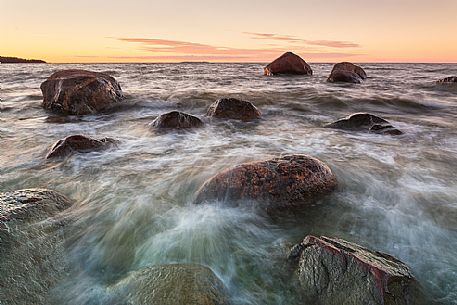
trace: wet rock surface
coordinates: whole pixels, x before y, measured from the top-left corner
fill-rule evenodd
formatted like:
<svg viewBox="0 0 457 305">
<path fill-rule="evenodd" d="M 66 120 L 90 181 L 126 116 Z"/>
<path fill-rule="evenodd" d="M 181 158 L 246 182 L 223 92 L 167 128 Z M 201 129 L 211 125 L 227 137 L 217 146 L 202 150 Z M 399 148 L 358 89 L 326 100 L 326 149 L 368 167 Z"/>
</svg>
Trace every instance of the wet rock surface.
<svg viewBox="0 0 457 305">
<path fill-rule="evenodd" d="M 11 192 L 0 193 L 0 304 L 11 305 L 48 304 L 49 292 L 61 279 L 65 274 L 67 267 L 64 243 L 64 222 L 59 219 L 52 218 L 65 209 L 71 206 L 72 202 L 64 196 L 54 191 L 43 189 L 29 189 Z"/>
<path fill-rule="evenodd" d="M 307 236 L 303 241 L 292 248 L 289 255 L 289 259 L 298 261 L 298 276 L 306 299 L 314 304 L 338 305 L 345 304 L 352 305 L 365 304 L 376 305 L 387 304 L 392 305 L 427 304 L 420 286 L 404 263 L 389 255 L 367 249 L 359 245 L 335 238 Z"/>
<path fill-rule="evenodd" d="M 221 281 L 208 267 L 194 264 L 171 264 L 169 265 L 157 265 L 133 272 L 126 278 L 122 280 L 113 287 L 114 292 L 119 295 L 119 299 L 127 299 L 125 304 L 138 305 L 148 304 L 149 305 L 228 305 L 229 303 L 226 297 L 224 284 Z"/>
<path fill-rule="evenodd" d="M 235 201 L 246 200 L 256 200 L 260 206 L 266 210 L 291 207 L 301 207 L 334 190 L 337 184 L 336 176 L 326 164 L 316 158 L 306 155 L 288 155 L 265 161 L 245 163 L 221 172 L 203 184 L 197 193 L 196 204 L 211 199 Z"/>
<path fill-rule="evenodd" d="M 195 116 L 181 112 L 175 111 L 159 115 L 150 125 L 151 127 L 159 129 L 180 129 L 199 128 L 204 126 L 202 120 Z"/>
<path fill-rule="evenodd" d="M 291 52 L 286 52 L 278 58 L 269 64 L 264 68 L 264 75 L 268 76 L 281 75 L 312 75 L 313 72 L 310 66 L 299 56 Z"/>
<path fill-rule="evenodd" d="M 450 76 L 452 77 L 448 77 L 438 80 L 437 83 L 446 84 L 452 84 L 457 83 L 457 76 Z"/>
<path fill-rule="evenodd" d="M 51 148 L 47 154 L 45 159 L 60 158 L 65 157 L 74 153 L 84 153 L 103 150 L 117 145 L 118 141 L 114 139 L 110 138 L 95 139 L 82 135 L 73 135 L 57 141 Z"/>
<path fill-rule="evenodd" d="M 206 114 L 211 117 L 221 118 L 228 119 L 235 119 L 244 121 L 248 121 L 258 119 L 261 117 L 260 111 L 250 102 L 237 99 L 233 98 L 222 98 L 213 103 L 209 108 Z"/>
<path fill-rule="evenodd" d="M 43 94 L 43 107 L 57 114 L 76 115 L 94 114 L 108 110 L 114 105 L 123 100 L 123 94 L 119 83 L 112 77 L 104 73 L 95 72 L 83 70 L 64 70 L 53 73 L 47 80 L 41 84 L 41 90 Z"/>
<path fill-rule="evenodd" d="M 367 74 L 363 68 L 359 66 L 349 62 L 342 62 L 334 65 L 331 72 L 331 75 L 336 72 L 346 72 L 355 73 L 359 78 L 363 80 L 367 78 Z"/>
<path fill-rule="evenodd" d="M 356 113 L 335 122 L 325 125 L 325 127 L 330 128 L 340 129 L 347 130 L 362 131 L 376 133 L 380 134 L 399 135 L 404 133 L 394 127 L 386 120 L 378 116 L 367 113 Z"/>
</svg>

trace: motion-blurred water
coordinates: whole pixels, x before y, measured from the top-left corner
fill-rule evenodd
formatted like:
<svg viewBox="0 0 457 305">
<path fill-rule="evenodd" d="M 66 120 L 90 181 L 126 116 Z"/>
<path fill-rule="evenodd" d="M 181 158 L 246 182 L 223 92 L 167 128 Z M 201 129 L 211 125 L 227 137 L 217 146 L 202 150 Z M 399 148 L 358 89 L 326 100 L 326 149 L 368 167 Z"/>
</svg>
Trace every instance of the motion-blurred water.
<svg viewBox="0 0 457 305">
<path fill-rule="evenodd" d="M 76 206 L 65 212 L 75 220 L 68 232 L 68 255 L 74 270 L 54 292 L 63 304 L 108 304 L 110 299 L 109 285 L 129 271 L 156 264 L 179 262 L 195 262 L 209 266 L 225 283 L 235 304 L 295 304 L 295 295 L 291 286 L 293 275 L 284 262 L 284 243 L 300 241 L 306 234 L 325 235 L 343 238 L 394 255 L 408 264 L 429 295 L 443 304 L 457 304 L 457 86 L 436 85 L 433 81 L 446 76 L 457 75 L 457 65 L 421 64 L 363 64 L 369 78 L 361 85 L 338 85 L 325 82 L 332 64 L 313 64 L 314 77 L 263 77 L 261 64 L 122 64 L 50 65 L 0 65 L 0 191 L 37 187 L 53 188 L 76 200 Z M 265 217 L 240 208 L 226 207 L 222 204 L 196 206 L 191 203 L 197 188 L 207 179 L 220 170 L 245 161 L 266 159 L 285 153 L 308 153 L 328 163 L 337 174 L 340 186 L 335 193 L 299 214 Z M 40 85 L 54 70 L 80 68 L 109 73 L 119 81 L 127 98 L 125 107 L 109 114 L 61 118 L 41 109 Z M 54 141 L 72 134 L 84 134 L 96 137 L 114 137 L 122 142 L 117 150 L 74 155 L 61 162 L 46 162 L 44 156 Z M 322 125 L 361 110 L 382 116 L 406 134 L 397 137 L 324 129 Z M 262 111 L 263 118 L 258 124 L 204 119 L 207 107 L 218 98 L 226 96 L 238 97 L 251 101 Z M 154 133 L 147 126 L 158 114 L 176 109 L 203 117 L 207 127 L 190 132 Z"/>
</svg>

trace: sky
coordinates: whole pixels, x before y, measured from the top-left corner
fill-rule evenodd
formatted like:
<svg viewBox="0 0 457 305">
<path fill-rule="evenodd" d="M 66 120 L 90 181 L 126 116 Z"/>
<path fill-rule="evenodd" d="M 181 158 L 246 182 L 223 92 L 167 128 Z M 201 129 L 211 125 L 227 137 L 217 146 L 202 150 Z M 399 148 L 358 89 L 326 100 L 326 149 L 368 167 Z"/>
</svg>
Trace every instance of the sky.
<svg viewBox="0 0 457 305">
<path fill-rule="evenodd" d="M 0 0 L 0 56 L 11 56 L 42 59 L 54 63 L 89 62 L 170 62 L 193 61 L 228 62 L 269 62 L 286 51 L 293 51 L 309 62 L 457 62 L 457 0 L 287 0 L 129 0 Z"/>
</svg>

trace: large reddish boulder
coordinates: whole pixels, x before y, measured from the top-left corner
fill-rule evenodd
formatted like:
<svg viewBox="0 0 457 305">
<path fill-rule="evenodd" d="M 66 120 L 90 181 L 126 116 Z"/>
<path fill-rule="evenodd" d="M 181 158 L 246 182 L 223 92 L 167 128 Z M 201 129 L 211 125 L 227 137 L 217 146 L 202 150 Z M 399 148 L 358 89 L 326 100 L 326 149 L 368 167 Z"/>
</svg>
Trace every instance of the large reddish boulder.
<svg viewBox="0 0 457 305">
<path fill-rule="evenodd" d="M 399 135 L 404 133 L 395 128 L 386 120 L 378 116 L 367 113 L 356 113 L 347 117 L 326 125 L 325 127 L 339 129 L 349 130 L 362 131 L 380 134 Z"/>
<path fill-rule="evenodd" d="M 258 119 L 261 117 L 260 111 L 250 102 L 237 99 L 233 98 L 222 98 L 213 103 L 209 108 L 207 112 L 207 115 L 212 117 L 230 119 L 235 119 L 244 121 L 248 121 Z"/>
<path fill-rule="evenodd" d="M 289 259 L 298 262 L 297 271 L 300 283 L 305 297 L 310 304 L 324 304 L 329 305 L 354 304 L 391 305 L 426 304 L 421 287 L 405 264 L 392 256 L 379 252 L 370 250 L 359 245 L 335 238 L 307 236 L 302 242 L 291 248 Z"/>
<path fill-rule="evenodd" d="M 327 80 L 329 82 L 340 82 L 359 83 L 363 80 L 367 78 L 367 75 L 363 68 L 354 64 L 347 62 L 343 62 L 341 63 L 335 64 L 332 70 L 330 75 Z"/>
<path fill-rule="evenodd" d="M 255 200 L 265 210 L 291 207 L 300 207 L 310 203 L 322 195 L 330 193 L 337 185 L 336 177 L 330 168 L 323 162 L 313 157 L 306 155 L 288 155 L 265 161 L 245 163 L 223 171 L 207 181 L 198 191 L 196 203 L 214 199 L 232 202 Z"/>
<path fill-rule="evenodd" d="M 79 115 L 99 113 L 107 110 L 116 104 L 122 101 L 123 95 L 120 85 L 114 78 L 104 73 L 95 72 L 83 70 L 62 70 L 51 75 L 46 81 L 41 84 L 41 90 L 43 94 L 43 107 L 55 113 L 62 114 Z"/>
<path fill-rule="evenodd" d="M 159 129 L 164 129 L 162 128 L 169 129 L 171 128 L 176 129 L 184 129 L 204 127 L 204 123 L 197 117 L 192 115 L 177 111 L 173 111 L 171 112 L 159 115 L 150 125 L 151 127 Z"/>
<path fill-rule="evenodd" d="M 73 135 L 57 141 L 51 148 L 47 155 L 46 154 L 46 159 L 56 158 L 57 157 L 64 157 L 69 155 L 75 152 L 83 153 L 88 152 L 97 151 L 109 148 L 117 144 L 119 142 L 111 138 L 94 139 L 86 136 L 80 135 Z"/>
<path fill-rule="evenodd" d="M 286 52 L 278 58 L 269 64 L 264 68 L 264 75 L 268 76 L 279 75 L 312 75 L 313 72 L 310 66 L 299 56 L 291 52 Z"/>
</svg>

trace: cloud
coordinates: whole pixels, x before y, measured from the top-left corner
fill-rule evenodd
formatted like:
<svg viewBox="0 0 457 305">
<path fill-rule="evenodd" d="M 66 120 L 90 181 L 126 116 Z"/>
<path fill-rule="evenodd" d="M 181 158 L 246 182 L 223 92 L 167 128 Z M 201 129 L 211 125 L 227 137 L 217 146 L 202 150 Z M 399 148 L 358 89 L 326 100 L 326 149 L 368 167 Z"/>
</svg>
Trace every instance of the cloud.
<svg viewBox="0 0 457 305">
<path fill-rule="evenodd" d="M 256 33 L 262 37 L 273 37 L 272 39 L 285 41 L 287 45 L 269 43 L 262 48 L 238 48 L 217 46 L 208 44 L 184 41 L 154 38 L 128 38 L 122 37 L 113 39 L 124 42 L 137 44 L 139 50 L 143 52 L 152 53 L 152 55 L 139 55 L 112 57 L 114 59 L 150 60 L 165 61 L 232 61 L 255 62 L 267 62 L 277 57 L 286 51 L 293 51 L 298 53 L 306 59 L 325 59 L 349 57 L 355 55 L 359 55 L 349 52 L 335 52 L 321 49 L 323 43 L 317 44 L 320 48 L 311 47 L 301 44 L 291 44 L 291 42 L 302 42 L 302 40 L 287 36 L 280 36 L 273 34 L 264 34 Z M 322 41 L 327 43 L 329 41 Z"/>
<path fill-rule="evenodd" d="M 301 43 L 305 45 L 309 45 L 320 46 L 335 48 L 356 48 L 361 46 L 352 42 L 344 41 L 322 40 L 309 40 L 298 38 L 294 36 L 273 34 L 269 33 L 243 32 L 243 34 L 249 35 L 252 39 L 269 40 L 279 41 L 283 41 L 291 43 Z"/>
</svg>

